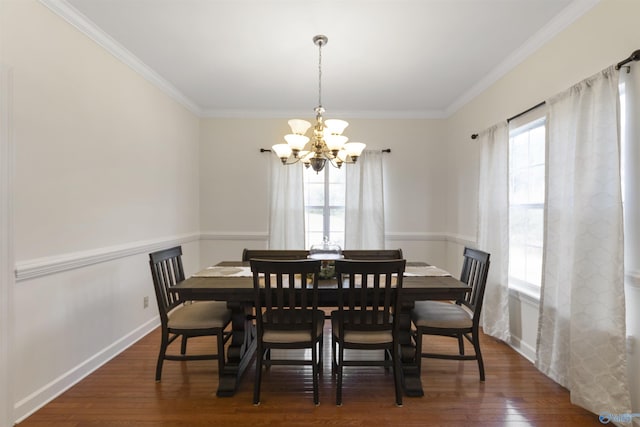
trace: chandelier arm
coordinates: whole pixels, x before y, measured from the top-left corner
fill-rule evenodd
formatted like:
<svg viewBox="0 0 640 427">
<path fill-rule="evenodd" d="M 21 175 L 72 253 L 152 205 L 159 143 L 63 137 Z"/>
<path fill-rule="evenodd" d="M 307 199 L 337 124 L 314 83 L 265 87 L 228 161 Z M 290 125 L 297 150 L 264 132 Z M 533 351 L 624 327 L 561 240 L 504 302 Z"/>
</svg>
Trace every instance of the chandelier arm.
<svg viewBox="0 0 640 427">
<path fill-rule="evenodd" d="M 300 162 L 301 158 L 299 157 L 289 156 L 283 164 L 284 165 L 289 166 L 287 165 L 292 165 L 297 163 Z M 293 159 L 293 161 L 290 160 Z"/>
<path fill-rule="evenodd" d="M 329 158 L 327 157 L 328 160 L 331 165 L 335 168 L 340 169 L 342 165 L 343 162 L 339 164 L 338 165 L 336 161 L 335 163 L 335 158 Z"/>
</svg>

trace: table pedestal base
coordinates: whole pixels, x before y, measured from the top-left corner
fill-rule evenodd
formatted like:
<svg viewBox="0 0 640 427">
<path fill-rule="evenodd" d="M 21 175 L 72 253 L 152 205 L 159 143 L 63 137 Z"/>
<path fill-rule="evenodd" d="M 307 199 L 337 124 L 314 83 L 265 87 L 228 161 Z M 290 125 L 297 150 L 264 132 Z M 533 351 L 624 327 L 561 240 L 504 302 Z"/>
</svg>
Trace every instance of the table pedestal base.
<svg viewBox="0 0 640 427">
<path fill-rule="evenodd" d="M 240 380 L 245 370 L 252 360 L 256 350 L 256 339 L 255 327 L 252 320 L 253 308 L 252 303 L 243 303 L 229 302 L 228 306 L 232 311 L 232 337 L 226 353 L 226 359 L 223 371 L 219 373 L 219 382 L 218 389 L 216 393 L 217 397 L 229 397 L 234 395 L 237 389 Z"/>
</svg>

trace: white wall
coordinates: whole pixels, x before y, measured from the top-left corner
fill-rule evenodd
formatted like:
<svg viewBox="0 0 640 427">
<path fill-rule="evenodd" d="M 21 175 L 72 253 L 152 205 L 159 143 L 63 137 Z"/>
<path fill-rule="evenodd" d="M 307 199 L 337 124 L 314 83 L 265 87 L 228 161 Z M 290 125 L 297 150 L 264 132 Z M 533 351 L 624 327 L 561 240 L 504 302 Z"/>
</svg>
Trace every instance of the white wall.
<svg viewBox="0 0 640 427">
<path fill-rule="evenodd" d="M 2 0 L 2 62 L 12 68 L 12 123 L 15 145 L 15 177 L 13 181 L 14 248 L 17 278 L 13 293 L 12 333 L 14 419 L 21 419 L 159 324 L 146 252 L 175 243 L 184 244 L 188 271 L 194 271 L 199 263 L 199 119 L 48 9 L 35 0 Z M 143 296 L 150 296 L 150 307 L 143 309 Z"/>
<path fill-rule="evenodd" d="M 450 214 L 447 228 L 457 234 L 475 236 L 477 212 L 478 144 L 470 136 L 524 110 L 623 59 L 640 47 L 640 27 L 637 23 L 637 18 L 640 14 L 640 0 L 603 0 L 572 25 L 538 50 L 487 90 L 462 108 L 448 120 L 449 164 L 450 168 L 447 210 Z M 538 307 L 535 301 L 522 295 L 512 294 L 510 311 L 512 331 L 515 339 L 511 344 L 529 358 L 535 358 Z M 632 389 L 636 390 L 633 400 L 635 413 L 640 410 L 640 375 L 631 376 Z M 640 306 L 639 293 L 636 289 L 627 293 L 628 309 L 636 312 Z M 636 348 L 629 354 L 630 366 L 640 366 L 640 350 Z M 631 341 L 639 343 L 638 325 L 627 325 Z M 451 250 L 452 254 L 459 252 L 460 248 Z"/>
<path fill-rule="evenodd" d="M 203 119 L 201 125 L 201 152 L 200 212 L 203 237 L 201 258 L 203 267 L 222 260 L 239 258 L 243 247 L 266 247 L 269 217 L 269 173 L 272 153 L 260 153 L 259 148 L 268 148 L 281 139 L 289 130 L 286 119 Z M 351 140 L 365 142 L 369 149 L 391 149 L 391 153 L 384 155 L 386 248 L 402 247 L 407 258 L 428 260 L 439 265 L 446 263 L 445 251 L 447 238 L 444 199 L 447 150 L 444 120 L 388 120 L 347 119 L 350 123 L 347 132 Z"/>
<path fill-rule="evenodd" d="M 13 115 L 16 155 L 13 187 L 17 283 L 11 289 L 15 311 L 10 329 L 16 333 L 11 356 L 16 362 L 11 371 L 15 374 L 13 420 L 24 417 L 158 324 L 145 253 L 165 245 L 183 244 L 187 272 L 224 259 L 237 258 L 243 247 L 265 247 L 268 233 L 268 155 L 258 150 L 280 140 L 287 131 L 286 119 L 198 119 L 35 0 L 2 0 L 1 26 L 2 61 L 12 69 Z M 474 243 L 476 230 L 478 147 L 468 136 L 529 107 L 617 61 L 639 47 L 640 29 L 633 21 L 640 13 L 638 0 L 606 0 L 447 120 L 382 120 L 350 119 L 349 137 L 368 143 L 370 148 L 392 148 L 385 158 L 386 247 L 401 247 L 408 259 L 424 259 L 455 272 L 459 271 L 463 246 Z M 516 347 L 529 356 L 535 347 L 537 306 L 530 300 L 514 295 L 511 308 Z M 148 310 L 142 309 L 142 298 L 148 294 L 153 302 Z"/>
</svg>

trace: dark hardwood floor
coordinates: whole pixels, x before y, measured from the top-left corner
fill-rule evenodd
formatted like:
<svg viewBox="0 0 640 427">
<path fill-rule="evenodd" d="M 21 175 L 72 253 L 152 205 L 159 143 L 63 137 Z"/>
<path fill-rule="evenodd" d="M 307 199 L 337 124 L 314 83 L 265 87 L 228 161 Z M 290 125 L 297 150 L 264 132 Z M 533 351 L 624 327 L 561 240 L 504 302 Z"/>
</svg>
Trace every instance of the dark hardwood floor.
<svg viewBox="0 0 640 427">
<path fill-rule="evenodd" d="M 543 375 L 528 361 L 504 344 L 486 336 L 481 337 L 486 370 L 486 383 L 479 383 L 477 363 L 428 359 L 423 361 L 422 380 L 426 396 L 419 398 L 404 397 L 404 407 L 395 407 L 392 374 L 379 367 L 345 369 L 343 407 L 335 406 L 335 380 L 331 377 L 330 352 L 330 330 L 325 328 L 324 369 L 320 386 L 320 406 L 313 405 L 310 368 L 290 366 L 273 367 L 263 375 L 261 406 L 252 405 L 253 369 L 248 369 L 235 396 L 230 398 L 216 398 L 217 368 L 215 361 L 165 362 L 162 383 L 153 381 L 160 334 L 156 330 L 88 377 L 19 424 L 20 427 L 138 426 L 253 426 L 266 425 L 393 426 L 599 426 L 598 416 L 570 403 L 569 392 Z M 425 340 L 425 346 L 456 349 L 456 341 L 439 338 Z M 214 345 L 213 338 L 199 338 L 190 341 L 189 350 L 196 351 Z"/>
</svg>

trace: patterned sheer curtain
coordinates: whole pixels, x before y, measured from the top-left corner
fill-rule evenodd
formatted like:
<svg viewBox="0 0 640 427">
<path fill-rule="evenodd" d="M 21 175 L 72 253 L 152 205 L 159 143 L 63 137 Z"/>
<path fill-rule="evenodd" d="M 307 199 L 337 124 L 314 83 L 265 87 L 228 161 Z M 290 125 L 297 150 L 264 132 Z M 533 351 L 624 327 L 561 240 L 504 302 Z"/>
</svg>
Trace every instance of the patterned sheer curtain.
<svg viewBox="0 0 640 427">
<path fill-rule="evenodd" d="M 304 249 L 305 244 L 304 223 L 304 200 L 303 177 L 303 166 L 299 164 L 288 166 L 283 166 L 280 160 L 275 156 L 272 156 L 271 166 L 271 189 L 269 231 L 269 249 Z"/>
<path fill-rule="evenodd" d="M 545 231 L 545 249 L 540 306 L 536 365 L 544 373 L 570 390 L 571 401 L 595 413 L 631 413 L 626 365 L 625 299 L 623 277 L 623 224 L 621 191 L 618 110 L 619 103 L 618 72 L 611 67 L 578 84 L 548 101 L 548 130 L 547 191 Z"/>
<path fill-rule="evenodd" d="M 631 341 L 632 347 L 637 349 L 640 344 L 640 285 L 640 119 L 640 63 L 629 64 L 629 72 L 621 72 L 620 77 L 624 92 L 621 115 L 623 128 L 623 178 L 625 265 L 625 293 L 627 312 L 627 335 Z M 640 351 L 630 352 L 628 363 L 628 374 L 632 403 L 633 412 L 640 413 Z M 633 421 L 640 427 L 640 420 L 637 416 Z"/>
<path fill-rule="evenodd" d="M 507 342 L 510 340 L 509 317 L 508 279 L 509 243 L 509 219 L 508 152 L 509 136 L 508 125 L 505 121 L 479 134 L 480 154 L 480 159 L 478 209 L 478 245 L 480 249 L 490 253 L 490 265 L 485 292 L 481 321 L 484 333 Z"/>
<path fill-rule="evenodd" d="M 356 163 L 347 165 L 346 176 L 345 225 L 345 249 L 384 249 L 384 209 L 382 152 L 365 150 Z"/>
</svg>

